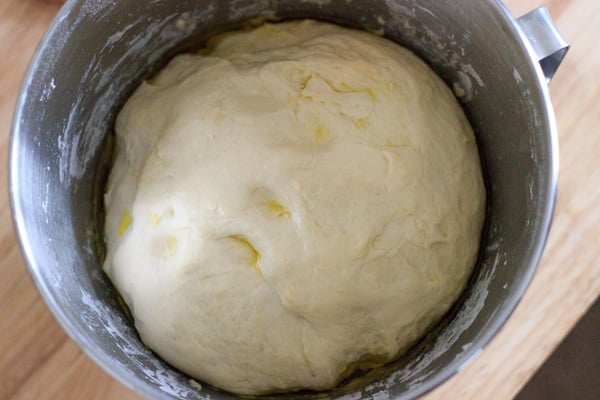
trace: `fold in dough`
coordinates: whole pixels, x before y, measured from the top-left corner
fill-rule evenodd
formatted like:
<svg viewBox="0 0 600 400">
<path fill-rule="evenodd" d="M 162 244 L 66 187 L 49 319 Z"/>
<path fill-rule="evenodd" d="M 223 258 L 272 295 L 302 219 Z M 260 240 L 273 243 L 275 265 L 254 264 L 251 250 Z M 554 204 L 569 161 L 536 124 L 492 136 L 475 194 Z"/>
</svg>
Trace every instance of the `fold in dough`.
<svg viewBox="0 0 600 400">
<path fill-rule="evenodd" d="M 411 52 L 376 35 L 312 21 L 261 25 L 256 29 L 217 36 L 202 53 L 177 55 L 156 77 L 140 85 L 119 114 L 116 125 L 116 158 L 105 195 L 107 254 L 104 268 L 131 310 L 142 340 L 166 361 L 195 378 L 236 393 L 253 394 L 309 388 L 326 390 L 356 368 L 372 367 L 398 356 L 439 320 L 461 293 L 476 260 L 484 215 L 485 194 L 475 137 L 458 103 L 443 82 Z"/>
</svg>

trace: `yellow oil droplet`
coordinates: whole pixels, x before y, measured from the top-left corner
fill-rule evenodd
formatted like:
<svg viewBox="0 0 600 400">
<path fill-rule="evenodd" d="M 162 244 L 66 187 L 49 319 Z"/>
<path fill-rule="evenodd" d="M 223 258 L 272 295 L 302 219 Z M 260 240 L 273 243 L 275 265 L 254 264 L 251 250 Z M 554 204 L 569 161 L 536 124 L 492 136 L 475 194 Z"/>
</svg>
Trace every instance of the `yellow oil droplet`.
<svg viewBox="0 0 600 400">
<path fill-rule="evenodd" d="M 289 211 L 283 205 L 278 202 L 274 200 L 271 200 L 266 203 L 267 208 L 272 212 L 276 214 L 278 218 L 284 218 L 289 219 L 291 215 Z"/>
<path fill-rule="evenodd" d="M 373 102 L 374 101 L 378 98 L 377 97 L 375 92 L 372 88 L 368 87 L 364 89 L 365 92 Z"/>
<path fill-rule="evenodd" d="M 340 92 L 345 93 L 364 93 L 373 101 L 377 100 L 377 96 L 375 92 L 371 87 L 357 88 L 353 87 L 347 83 L 343 82 L 339 84 L 340 90 L 341 88 Z"/>
<path fill-rule="evenodd" d="M 118 236 L 122 236 L 128 229 L 132 222 L 132 218 L 130 213 L 128 209 L 123 210 L 123 214 L 117 230 L 117 234 Z"/>
<path fill-rule="evenodd" d="M 354 124 L 356 127 L 357 128 L 361 130 L 365 130 L 368 126 L 368 120 L 366 117 L 362 117 L 354 120 Z"/>
<path fill-rule="evenodd" d="M 168 235 L 166 239 L 166 245 L 169 252 L 170 256 L 173 256 L 174 255 L 178 245 L 178 241 L 176 237 L 171 235 Z"/>
<path fill-rule="evenodd" d="M 160 221 L 160 216 L 156 213 L 152 212 L 151 214 L 150 212 L 150 220 L 153 227 L 157 227 Z"/>
<path fill-rule="evenodd" d="M 311 363 L 309 359 L 306 355 L 305 353 L 303 357 L 304 359 L 304 363 L 309 367 L 311 367 Z"/>
<path fill-rule="evenodd" d="M 431 277 L 430 275 L 430 280 L 432 284 L 439 284 L 443 281 L 438 273 L 432 273 Z"/>
<path fill-rule="evenodd" d="M 380 27 L 366 27 L 365 30 L 370 33 L 379 36 L 383 36 L 385 32 L 384 28 Z"/>
<path fill-rule="evenodd" d="M 313 77 L 313 74 L 307 74 L 309 75 L 302 76 L 299 82 L 300 86 L 300 90 L 304 90 L 307 86 L 309 82 Z"/>
<path fill-rule="evenodd" d="M 233 240 L 245 247 L 249 251 L 250 255 L 249 264 L 254 267 L 257 271 L 262 277 L 262 271 L 258 268 L 258 264 L 260 259 L 260 253 L 256 249 L 249 241 L 247 238 L 241 235 L 229 235 L 228 237 Z"/>
<path fill-rule="evenodd" d="M 147 80 L 143 82 L 143 86 L 148 90 L 152 92 L 154 92 L 160 88 L 158 85 L 154 84 L 154 82 L 150 80 Z"/>
<path fill-rule="evenodd" d="M 341 82 L 340 85 L 339 85 L 343 92 L 347 92 L 351 93 L 355 92 L 355 89 L 350 86 L 350 85 L 345 82 Z"/>
<path fill-rule="evenodd" d="M 314 137 L 316 142 L 318 143 L 322 142 L 326 135 L 326 129 L 323 124 L 319 123 L 315 128 L 314 133 Z"/>
</svg>

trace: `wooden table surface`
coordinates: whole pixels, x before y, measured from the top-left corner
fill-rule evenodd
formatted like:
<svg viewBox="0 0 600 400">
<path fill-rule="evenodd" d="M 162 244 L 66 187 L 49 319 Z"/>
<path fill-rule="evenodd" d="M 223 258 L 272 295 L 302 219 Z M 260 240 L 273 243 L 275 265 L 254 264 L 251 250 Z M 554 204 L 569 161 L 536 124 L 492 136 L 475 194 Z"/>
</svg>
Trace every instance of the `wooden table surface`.
<svg viewBox="0 0 600 400">
<path fill-rule="evenodd" d="M 600 0 L 509 0 L 505 2 L 515 17 L 543 4 L 548 7 L 560 30 L 573 46 L 550 86 L 558 124 L 561 159 L 558 202 L 553 226 L 541 265 L 526 295 L 501 332 L 477 359 L 456 376 L 425 397 L 429 399 L 511 399 L 535 372 L 600 293 L 600 142 L 600 53 L 597 49 L 600 27 L 596 17 L 600 14 Z M 92 362 L 67 336 L 53 318 L 37 292 L 27 272 L 15 239 L 8 203 L 6 166 L 10 125 L 17 92 L 26 67 L 39 40 L 58 10 L 60 1 L 0 0 L 0 376 L 0 400 L 35 399 L 111 399 L 128 400 L 140 398 L 114 380 Z"/>
</svg>

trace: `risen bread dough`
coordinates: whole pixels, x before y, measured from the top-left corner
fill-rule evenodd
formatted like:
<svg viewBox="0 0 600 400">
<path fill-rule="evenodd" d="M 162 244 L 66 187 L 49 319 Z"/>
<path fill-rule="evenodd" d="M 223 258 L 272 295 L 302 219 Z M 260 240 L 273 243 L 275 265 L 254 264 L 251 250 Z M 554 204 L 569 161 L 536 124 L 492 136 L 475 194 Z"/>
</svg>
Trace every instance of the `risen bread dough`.
<svg viewBox="0 0 600 400">
<path fill-rule="evenodd" d="M 426 65 L 407 50 L 375 35 L 311 21 L 264 25 L 257 29 L 218 36 L 203 53 L 176 56 L 155 78 L 142 84 L 125 105 L 116 122 L 116 158 L 105 197 L 107 256 L 104 268 L 131 310 L 143 342 L 170 363 L 196 378 L 234 392 L 250 394 L 306 388 L 329 388 L 356 367 L 368 367 L 396 357 L 437 321 L 459 296 L 475 262 L 482 225 L 485 195 L 477 149 L 471 128 L 449 89 Z"/>
</svg>

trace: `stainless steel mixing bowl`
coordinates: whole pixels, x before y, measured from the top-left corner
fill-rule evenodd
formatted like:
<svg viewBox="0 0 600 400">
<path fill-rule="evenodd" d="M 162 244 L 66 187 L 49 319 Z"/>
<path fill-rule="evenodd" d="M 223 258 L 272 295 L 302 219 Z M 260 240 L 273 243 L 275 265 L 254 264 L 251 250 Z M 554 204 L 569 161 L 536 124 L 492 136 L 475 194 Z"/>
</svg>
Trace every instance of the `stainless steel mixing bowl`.
<svg viewBox="0 0 600 400">
<path fill-rule="evenodd" d="M 72 0 L 61 10 L 31 62 L 16 109 L 10 148 L 10 192 L 15 226 L 31 275 L 57 320 L 90 357 L 121 382 L 148 397 L 164 399 L 225 399 L 233 397 L 204 385 L 201 390 L 143 346 L 117 300 L 116 292 L 102 271 L 102 192 L 107 174 L 111 132 L 117 111 L 137 85 L 177 52 L 199 45 L 209 36 L 259 16 L 286 18 L 317 18 L 380 33 L 408 47 L 425 59 L 458 95 L 477 134 L 488 190 L 487 219 L 478 266 L 461 301 L 436 329 L 401 360 L 365 377 L 359 384 L 347 383 L 326 394 L 334 398 L 351 393 L 351 398 L 384 396 L 401 399 L 414 398 L 436 386 L 467 364 L 499 330 L 523 294 L 535 270 L 549 230 L 556 189 L 558 157 L 555 122 L 546 84 L 567 49 L 543 8 L 515 21 L 499 1 L 443 0 L 304 0 L 300 1 L 266 0 L 191 0 L 142 2 L 131 0 Z M 309 392 L 295 397 L 314 397 Z"/>
</svg>

